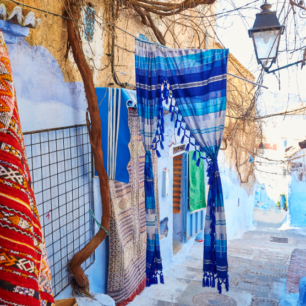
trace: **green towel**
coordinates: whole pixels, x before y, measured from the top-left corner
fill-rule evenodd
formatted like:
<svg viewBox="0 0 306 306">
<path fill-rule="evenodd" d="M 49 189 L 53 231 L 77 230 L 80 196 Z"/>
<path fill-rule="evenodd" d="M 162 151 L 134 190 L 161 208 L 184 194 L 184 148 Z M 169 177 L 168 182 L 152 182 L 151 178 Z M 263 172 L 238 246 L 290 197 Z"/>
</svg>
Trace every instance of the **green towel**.
<svg viewBox="0 0 306 306">
<path fill-rule="evenodd" d="M 199 168 L 198 166 L 197 168 L 196 163 L 197 162 L 192 159 L 193 155 L 194 152 L 189 152 L 189 204 L 190 212 L 192 212 L 206 207 L 205 192 L 205 178 L 204 165 L 204 161 L 202 158 L 201 160 Z M 199 155 L 198 151 L 197 154 L 197 160 L 199 156 Z"/>
</svg>

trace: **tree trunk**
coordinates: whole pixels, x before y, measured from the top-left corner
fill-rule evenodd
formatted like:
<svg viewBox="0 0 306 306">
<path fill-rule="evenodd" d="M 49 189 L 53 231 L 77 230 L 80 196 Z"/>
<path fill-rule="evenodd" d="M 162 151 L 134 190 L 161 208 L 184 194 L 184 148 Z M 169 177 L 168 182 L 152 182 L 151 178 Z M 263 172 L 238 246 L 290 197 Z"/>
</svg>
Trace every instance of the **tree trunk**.
<svg viewBox="0 0 306 306">
<path fill-rule="evenodd" d="M 101 137 L 102 135 L 101 120 L 98 107 L 98 103 L 93 80 L 93 75 L 88 65 L 83 51 L 78 24 L 77 21 L 81 19 L 80 6 L 76 0 L 68 0 L 66 8 L 68 16 L 74 20 L 67 20 L 68 36 L 68 40 L 73 52 L 73 56 L 82 77 L 91 120 L 91 127 L 89 131 L 90 141 L 91 141 L 95 164 L 95 167 L 99 176 L 100 182 L 100 189 L 102 201 L 102 217 L 101 224 L 109 232 L 110 214 L 110 202 L 109 181 L 107 173 L 106 173 L 103 161 L 102 142 Z M 84 261 L 88 259 L 95 250 L 106 237 L 105 231 L 100 228 L 97 233 L 84 248 L 74 255 L 69 264 L 69 268 L 75 279 L 78 291 L 82 293 L 89 294 L 89 282 L 81 266 Z"/>
</svg>

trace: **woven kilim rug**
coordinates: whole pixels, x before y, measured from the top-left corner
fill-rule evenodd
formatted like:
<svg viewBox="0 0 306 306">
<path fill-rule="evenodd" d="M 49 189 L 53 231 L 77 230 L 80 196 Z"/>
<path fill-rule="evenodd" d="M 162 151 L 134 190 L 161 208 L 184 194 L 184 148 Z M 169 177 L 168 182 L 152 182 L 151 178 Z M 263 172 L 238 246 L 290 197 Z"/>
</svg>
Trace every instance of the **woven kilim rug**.
<svg viewBox="0 0 306 306">
<path fill-rule="evenodd" d="M 294 249 L 291 255 L 290 266 L 289 265 L 288 276 L 286 281 L 286 285 L 287 293 L 299 293 L 299 285 L 300 281 L 306 274 L 306 250 L 304 249 Z"/>
<path fill-rule="evenodd" d="M 173 158 L 173 212 L 179 214 L 180 212 L 181 189 L 181 181 L 182 161 L 182 155 L 180 155 Z"/>
<path fill-rule="evenodd" d="M 140 134 L 138 113 L 131 109 L 129 112 L 129 126 L 131 134 L 131 139 L 129 145 L 131 159 L 128 165 L 130 180 L 128 184 L 115 181 L 110 181 L 111 202 L 111 217 L 109 235 L 109 263 L 107 293 L 121 306 L 126 305 L 134 299 L 146 286 L 146 247 L 147 239 L 145 205 L 144 178 L 145 153 Z M 155 152 L 152 156 L 155 176 L 157 179 L 157 158 Z M 158 194 L 157 185 L 157 181 L 155 185 L 156 194 Z"/>
<path fill-rule="evenodd" d="M 0 30 L 0 305 L 52 306 L 54 302 L 51 285 L 51 278 L 42 231 L 32 188 L 30 173 L 26 157 L 23 137 L 19 117 L 11 67 L 3 36 Z"/>
</svg>

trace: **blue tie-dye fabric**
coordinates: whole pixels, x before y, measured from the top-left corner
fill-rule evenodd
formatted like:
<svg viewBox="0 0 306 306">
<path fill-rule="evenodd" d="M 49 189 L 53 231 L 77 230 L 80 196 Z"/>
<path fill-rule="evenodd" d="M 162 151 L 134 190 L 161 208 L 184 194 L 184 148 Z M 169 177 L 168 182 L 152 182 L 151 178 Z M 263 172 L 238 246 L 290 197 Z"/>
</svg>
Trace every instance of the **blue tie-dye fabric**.
<svg viewBox="0 0 306 306">
<path fill-rule="evenodd" d="M 135 58 L 137 95 L 140 129 L 142 138 L 149 162 L 148 153 L 152 147 L 152 141 L 156 150 L 158 143 L 163 150 L 163 117 L 162 100 L 171 98 L 171 104 L 170 111 L 183 117 L 179 124 L 185 123 L 184 136 L 195 139 L 193 144 L 190 140 L 190 145 L 195 145 L 200 147 L 201 152 L 205 152 L 208 159 L 209 192 L 204 233 L 205 241 L 204 245 L 203 280 L 203 286 L 210 286 L 215 287 L 216 281 L 220 294 L 222 290 L 222 282 L 228 287 L 227 236 L 222 188 L 217 159 L 218 153 L 223 136 L 226 108 L 227 65 L 229 52 L 227 49 L 217 50 L 183 49 L 171 49 L 152 43 L 136 39 L 136 54 Z M 151 267 L 153 262 L 159 258 L 156 251 L 159 247 L 156 241 L 159 237 L 155 235 L 155 245 L 151 237 L 153 237 L 153 228 L 156 224 L 150 214 L 146 200 L 148 235 L 148 253 L 152 253 L 155 248 L 155 255 L 147 257 L 147 267 Z M 176 105 L 172 104 L 173 97 Z M 155 209 L 151 213 L 155 215 Z"/>
</svg>

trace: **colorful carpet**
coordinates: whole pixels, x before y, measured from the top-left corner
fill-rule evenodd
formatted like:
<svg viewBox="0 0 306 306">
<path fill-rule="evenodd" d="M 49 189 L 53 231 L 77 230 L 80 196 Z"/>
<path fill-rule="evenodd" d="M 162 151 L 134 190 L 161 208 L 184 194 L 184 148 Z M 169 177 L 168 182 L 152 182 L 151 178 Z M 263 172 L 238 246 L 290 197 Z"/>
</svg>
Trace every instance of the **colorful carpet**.
<svg viewBox="0 0 306 306">
<path fill-rule="evenodd" d="M 31 177 L 26 157 L 23 136 L 20 123 L 10 61 L 8 55 L 3 36 L 0 30 L 0 305 L 12 305 L 17 306 L 21 305 L 34 306 L 52 306 L 54 302 L 51 284 L 51 278 L 41 226 L 36 206 L 34 193 L 32 189 Z"/>
<path fill-rule="evenodd" d="M 173 159 L 173 212 L 178 214 L 180 213 L 181 187 L 181 181 L 182 161 L 182 155 L 178 155 L 180 156 L 175 156 Z"/>
<path fill-rule="evenodd" d="M 287 293 L 299 293 L 299 284 L 302 277 L 305 277 L 306 273 L 306 250 L 304 249 L 296 249 L 292 252 L 291 257 L 286 284 Z"/>
<path fill-rule="evenodd" d="M 145 153 L 140 134 L 138 113 L 133 111 L 129 111 L 129 125 L 131 136 L 129 147 L 131 159 L 128 165 L 128 169 L 130 178 L 129 184 L 122 183 L 117 181 L 110 181 L 111 203 L 112 208 L 109 235 L 109 263 L 107 293 L 115 300 L 116 304 L 122 306 L 133 300 L 138 293 L 139 295 L 146 285 L 146 239 L 147 239 L 146 226 L 144 179 Z M 156 154 L 153 154 L 153 162 L 154 172 L 157 178 L 157 161 Z M 157 185 L 157 181 L 155 185 L 156 194 L 158 194 Z"/>
</svg>

